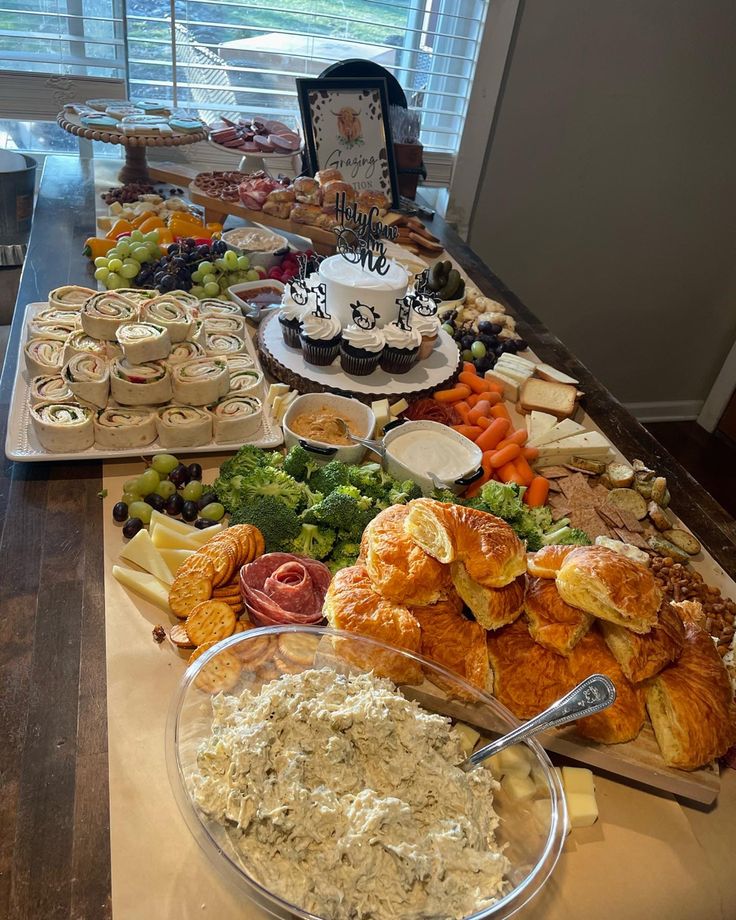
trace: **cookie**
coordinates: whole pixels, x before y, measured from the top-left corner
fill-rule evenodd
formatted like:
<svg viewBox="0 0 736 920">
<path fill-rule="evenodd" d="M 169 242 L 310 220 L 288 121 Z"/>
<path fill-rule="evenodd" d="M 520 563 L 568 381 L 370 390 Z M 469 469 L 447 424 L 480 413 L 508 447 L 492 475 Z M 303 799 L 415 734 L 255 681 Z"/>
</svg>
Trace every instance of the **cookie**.
<svg viewBox="0 0 736 920">
<path fill-rule="evenodd" d="M 232 635 L 238 618 L 230 606 L 219 601 L 211 600 L 206 600 L 194 606 L 186 620 L 185 626 L 187 634 L 192 642 L 198 646 L 213 641 L 219 641 Z"/>
<path fill-rule="evenodd" d="M 177 574 L 169 593 L 169 606 L 173 614 L 181 619 L 186 619 L 197 605 L 210 599 L 212 590 L 212 580 L 206 576 L 193 573 L 183 575 Z"/>
</svg>

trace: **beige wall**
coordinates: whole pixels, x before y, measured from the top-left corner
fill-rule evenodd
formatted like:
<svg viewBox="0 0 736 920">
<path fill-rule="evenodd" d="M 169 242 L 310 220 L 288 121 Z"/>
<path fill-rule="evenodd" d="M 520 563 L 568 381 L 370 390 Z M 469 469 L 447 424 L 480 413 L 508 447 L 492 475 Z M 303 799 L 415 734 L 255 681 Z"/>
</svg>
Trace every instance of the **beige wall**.
<svg viewBox="0 0 736 920">
<path fill-rule="evenodd" d="M 727 0 L 528 0 L 522 3 L 502 97 L 471 224 L 470 243 L 486 262 L 624 403 L 703 401 L 736 334 L 736 1 Z"/>
</svg>

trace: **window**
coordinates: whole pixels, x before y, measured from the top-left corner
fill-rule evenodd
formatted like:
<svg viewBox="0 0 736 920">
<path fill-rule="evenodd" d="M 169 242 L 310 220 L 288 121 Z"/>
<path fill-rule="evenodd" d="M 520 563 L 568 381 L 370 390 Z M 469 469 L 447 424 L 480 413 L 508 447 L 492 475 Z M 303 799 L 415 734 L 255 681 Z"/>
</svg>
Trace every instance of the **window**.
<svg viewBox="0 0 736 920">
<path fill-rule="evenodd" d="M 406 92 L 409 105 L 422 111 L 422 143 L 449 163 L 459 146 L 487 8 L 487 0 L 245 0 L 0 0 L 0 68 L 100 77 L 127 76 L 131 98 L 153 99 L 196 111 L 207 121 L 223 115 L 249 114 L 275 117 L 293 123 L 299 118 L 294 78 L 317 75 L 337 59 L 362 58 L 377 62 L 393 72 Z"/>
</svg>

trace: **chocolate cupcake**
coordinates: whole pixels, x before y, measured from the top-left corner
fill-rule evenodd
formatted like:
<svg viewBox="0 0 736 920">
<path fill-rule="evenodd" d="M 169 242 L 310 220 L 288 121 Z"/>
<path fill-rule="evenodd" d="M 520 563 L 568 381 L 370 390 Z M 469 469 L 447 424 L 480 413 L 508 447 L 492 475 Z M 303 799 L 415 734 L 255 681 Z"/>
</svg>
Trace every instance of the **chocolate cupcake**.
<svg viewBox="0 0 736 920">
<path fill-rule="evenodd" d="M 399 374 L 407 373 L 419 361 L 419 351 L 421 343 L 421 336 L 418 330 L 414 328 L 403 328 L 396 323 L 391 323 L 383 328 L 386 345 L 382 354 L 380 364 L 381 368 L 388 373 Z"/>
<path fill-rule="evenodd" d="M 279 314 L 279 321 L 283 338 L 285 344 L 291 347 L 297 348 L 301 347 L 300 335 L 301 321 L 304 314 L 307 310 L 308 306 L 300 305 L 295 302 L 289 293 L 285 293 L 282 302 Z"/>
<path fill-rule="evenodd" d="M 384 350 L 385 342 L 382 330 L 378 328 L 364 329 L 354 324 L 350 324 L 343 329 L 340 351 L 341 366 L 344 372 L 353 376 L 365 376 L 374 371 L 379 364 Z"/>
<path fill-rule="evenodd" d="M 308 364 L 323 366 L 330 365 L 339 354 L 342 335 L 342 330 L 339 322 L 335 317 L 320 316 L 308 312 L 302 319 L 301 324 L 300 339 L 302 346 L 304 359 Z"/>
</svg>

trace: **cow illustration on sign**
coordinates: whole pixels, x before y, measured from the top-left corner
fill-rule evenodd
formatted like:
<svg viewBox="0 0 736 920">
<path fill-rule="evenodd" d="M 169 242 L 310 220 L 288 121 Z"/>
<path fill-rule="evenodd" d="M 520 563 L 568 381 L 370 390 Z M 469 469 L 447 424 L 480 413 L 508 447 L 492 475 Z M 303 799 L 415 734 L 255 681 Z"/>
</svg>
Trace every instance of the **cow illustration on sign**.
<svg viewBox="0 0 736 920">
<path fill-rule="evenodd" d="M 366 330 L 373 330 L 377 324 L 378 314 L 372 306 L 362 303 L 359 299 L 354 303 L 350 304 L 354 324 L 361 329 Z"/>
<path fill-rule="evenodd" d="M 343 106 L 339 111 L 331 113 L 337 118 L 337 134 L 344 146 L 350 148 L 354 146 L 363 144 L 363 131 L 360 119 L 360 111 L 347 106 Z"/>
</svg>

